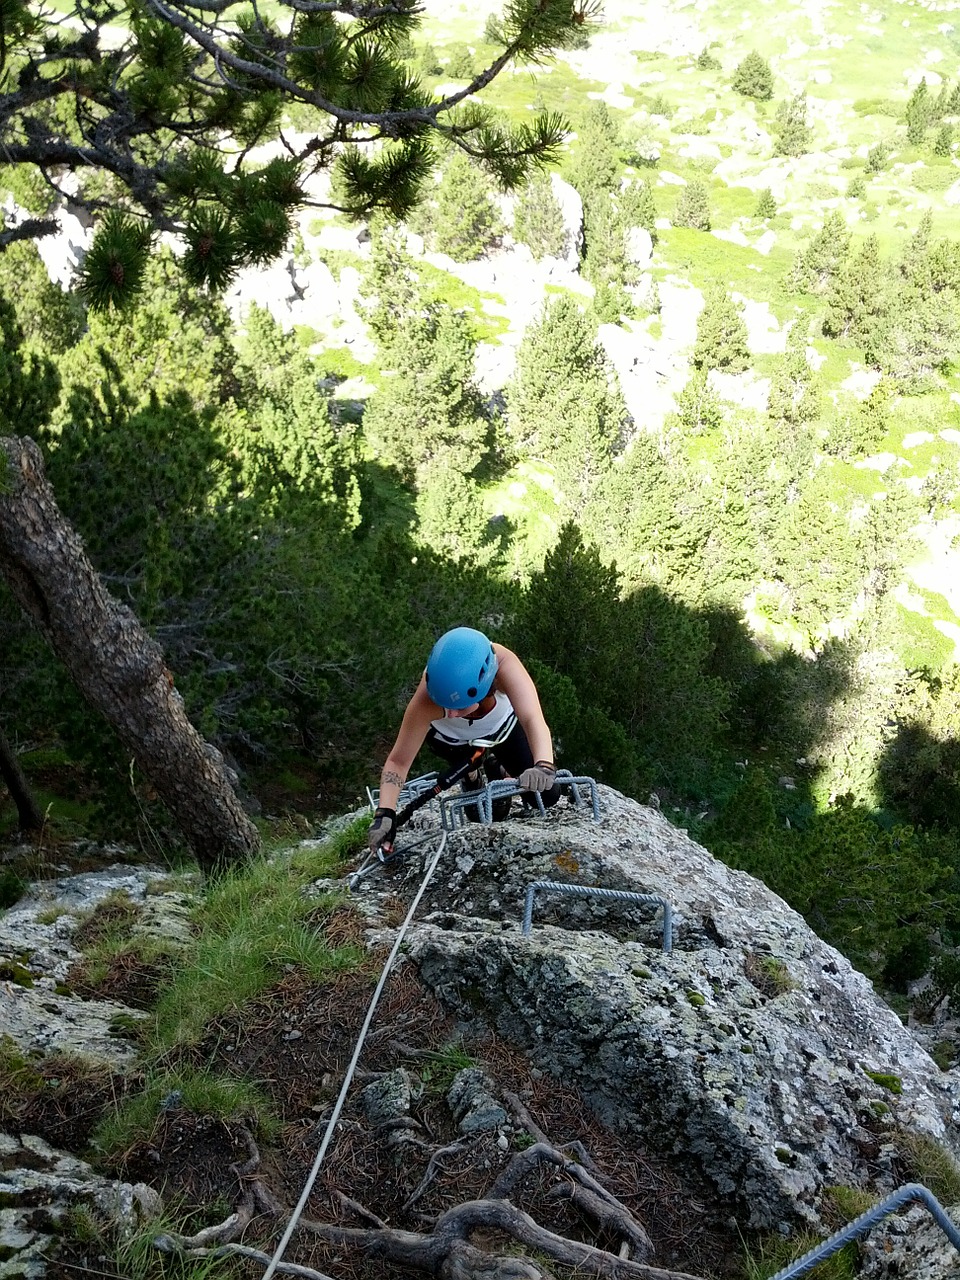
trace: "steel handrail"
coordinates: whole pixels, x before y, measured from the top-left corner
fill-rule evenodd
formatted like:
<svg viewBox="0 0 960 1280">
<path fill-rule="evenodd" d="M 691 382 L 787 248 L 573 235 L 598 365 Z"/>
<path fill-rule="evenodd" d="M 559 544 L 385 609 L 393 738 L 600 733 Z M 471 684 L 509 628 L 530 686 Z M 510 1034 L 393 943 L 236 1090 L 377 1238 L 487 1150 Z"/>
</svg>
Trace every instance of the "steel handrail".
<svg viewBox="0 0 960 1280">
<path fill-rule="evenodd" d="M 882 1200 L 824 1241 L 775 1274 L 770 1280 L 795 1280 L 848 1244 L 865 1234 L 883 1218 L 890 1215 L 905 1203 L 917 1201 L 924 1205 L 947 1236 L 954 1248 L 960 1251 L 960 1232 L 933 1194 L 923 1184 L 905 1184 Z"/>
</svg>

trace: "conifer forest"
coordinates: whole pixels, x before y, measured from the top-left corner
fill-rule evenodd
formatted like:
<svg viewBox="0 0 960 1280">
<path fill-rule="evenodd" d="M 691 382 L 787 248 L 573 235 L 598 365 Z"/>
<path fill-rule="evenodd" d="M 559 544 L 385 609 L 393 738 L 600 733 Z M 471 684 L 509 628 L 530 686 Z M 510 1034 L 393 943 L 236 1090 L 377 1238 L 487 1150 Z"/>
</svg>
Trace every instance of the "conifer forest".
<svg viewBox="0 0 960 1280">
<path fill-rule="evenodd" d="M 590 0 L 508 0 L 506 7 L 192 0 L 2 0 L 0 7 L 0 552 L 0 840 L 41 829 L 45 840 L 112 839 L 164 858 L 192 852 L 175 804 L 139 751 L 149 723 L 104 710 L 140 680 L 94 628 L 92 597 L 149 661 L 240 802 L 230 853 L 252 847 L 279 822 L 309 824 L 364 802 L 435 639 L 450 626 L 474 625 L 518 652 L 535 677 L 563 766 L 656 805 L 724 861 L 762 879 L 890 993 L 929 971 L 946 993 L 960 977 L 960 396 L 960 19 L 931 0 L 779 6 L 760 0 L 597 8 Z M 313 282 L 286 316 L 249 282 Z M 41 491 L 51 539 L 35 560 Z M 64 213 L 82 230 L 83 250 L 70 256 Z"/>
</svg>

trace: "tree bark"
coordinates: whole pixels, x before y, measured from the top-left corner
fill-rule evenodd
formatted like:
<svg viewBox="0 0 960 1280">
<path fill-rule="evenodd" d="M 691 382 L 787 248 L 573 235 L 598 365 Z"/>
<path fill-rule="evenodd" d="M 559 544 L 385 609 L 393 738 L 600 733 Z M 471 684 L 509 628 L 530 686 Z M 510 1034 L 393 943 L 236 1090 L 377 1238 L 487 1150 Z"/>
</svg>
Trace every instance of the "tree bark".
<svg viewBox="0 0 960 1280">
<path fill-rule="evenodd" d="M 24 833 L 40 831 L 43 826 L 43 816 L 38 807 L 17 759 L 16 754 L 0 728 L 0 775 L 5 783 L 17 809 L 19 830 Z"/>
<path fill-rule="evenodd" d="M 120 740 L 157 791 L 204 870 L 249 857 L 259 846 L 259 837 L 230 784 L 219 752 L 204 741 L 188 719 L 159 645 L 145 632 L 132 612 L 109 595 L 86 554 L 81 538 L 59 511 L 44 472 L 41 451 L 29 437 L 0 437 L 0 570 L 23 609 L 44 634 L 86 701 L 110 723 Z"/>
</svg>

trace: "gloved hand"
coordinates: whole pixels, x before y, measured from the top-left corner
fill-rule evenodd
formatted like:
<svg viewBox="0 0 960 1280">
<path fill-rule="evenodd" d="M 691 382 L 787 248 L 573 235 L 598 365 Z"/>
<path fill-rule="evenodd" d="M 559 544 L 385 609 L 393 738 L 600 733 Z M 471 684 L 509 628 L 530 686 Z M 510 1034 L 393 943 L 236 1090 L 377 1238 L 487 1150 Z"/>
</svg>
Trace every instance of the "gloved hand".
<svg viewBox="0 0 960 1280">
<path fill-rule="evenodd" d="M 373 820 L 368 832 L 368 847 L 371 853 L 377 853 L 384 844 L 392 845 L 396 834 L 396 809 L 381 807 L 376 809 Z"/>
<path fill-rule="evenodd" d="M 553 787 L 556 780 L 556 768 L 553 763 L 541 760 L 523 771 L 517 780 L 517 784 L 521 790 L 536 792 L 547 792 Z"/>
</svg>

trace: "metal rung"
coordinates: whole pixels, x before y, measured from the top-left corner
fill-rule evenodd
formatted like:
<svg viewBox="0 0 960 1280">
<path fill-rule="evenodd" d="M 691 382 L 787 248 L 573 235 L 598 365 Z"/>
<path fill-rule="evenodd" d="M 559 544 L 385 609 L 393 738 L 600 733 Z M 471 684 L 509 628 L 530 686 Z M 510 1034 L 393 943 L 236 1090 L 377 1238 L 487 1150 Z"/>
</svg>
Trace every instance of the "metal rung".
<svg viewBox="0 0 960 1280">
<path fill-rule="evenodd" d="M 424 792 L 430 790 L 435 784 L 439 775 L 435 771 L 407 781 L 404 785 L 399 795 L 395 807 L 398 811 L 417 798 Z M 374 811 L 379 805 L 379 789 L 372 790 L 367 787 L 368 802 Z"/>
<path fill-rule="evenodd" d="M 522 929 L 523 935 L 529 935 L 532 929 L 532 919 L 534 896 L 538 890 L 546 890 L 577 897 L 598 897 L 626 901 L 636 901 L 656 904 L 663 907 L 663 921 L 662 948 L 665 953 L 670 953 L 672 949 L 672 907 L 669 901 L 659 896 L 590 886 L 586 886 L 560 882 L 538 881 L 527 886 Z"/>
<path fill-rule="evenodd" d="M 581 805 L 580 787 L 585 787 L 589 789 L 594 821 L 600 822 L 599 795 L 597 785 L 593 778 L 586 776 L 573 776 L 568 770 L 559 770 L 557 774 L 557 782 L 563 787 L 568 787 L 575 805 Z"/>
<path fill-rule="evenodd" d="M 515 779 L 493 780 L 477 791 L 463 792 L 440 799 L 441 822 L 445 830 L 452 831 L 468 822 L 463 812 L 467 808 L 473 808 L 478 816 L 471 820 L 487 825 L 493 822 L 493 802 L 498 799 L 523 795 L 530 807 L 536 806 L 541 816 L 546 816 L 547 810 L 540 793 L 521 790 Z M 584 804 L 580 788 L 589 789 L 593 817 L 594 821 L 600 822 L 599 796 L 596 782 L 592 778 L 584 776 L 576 777 L 566 770 L 559 770 L 555 779 L 562 788 L 567 788 L 573 803 L 578 806 Z"/>
<path fill-rule="evenodd" d="M 794 1280 L 810 1271 L 820 1262 L 831 1256 L 847 1244 L 864 1235 L 883 1218 L 893 1213 L 904 1204 L 916 1201 L 922 1203 L 929 1211 L 954 1248 L 960 1250 L 960 1231 L 931 1192 L 921 1184 L 906 1184 L 885 1198 L 830 1237 L 775 1274 L 770 1280 Z"/>
</svg>

